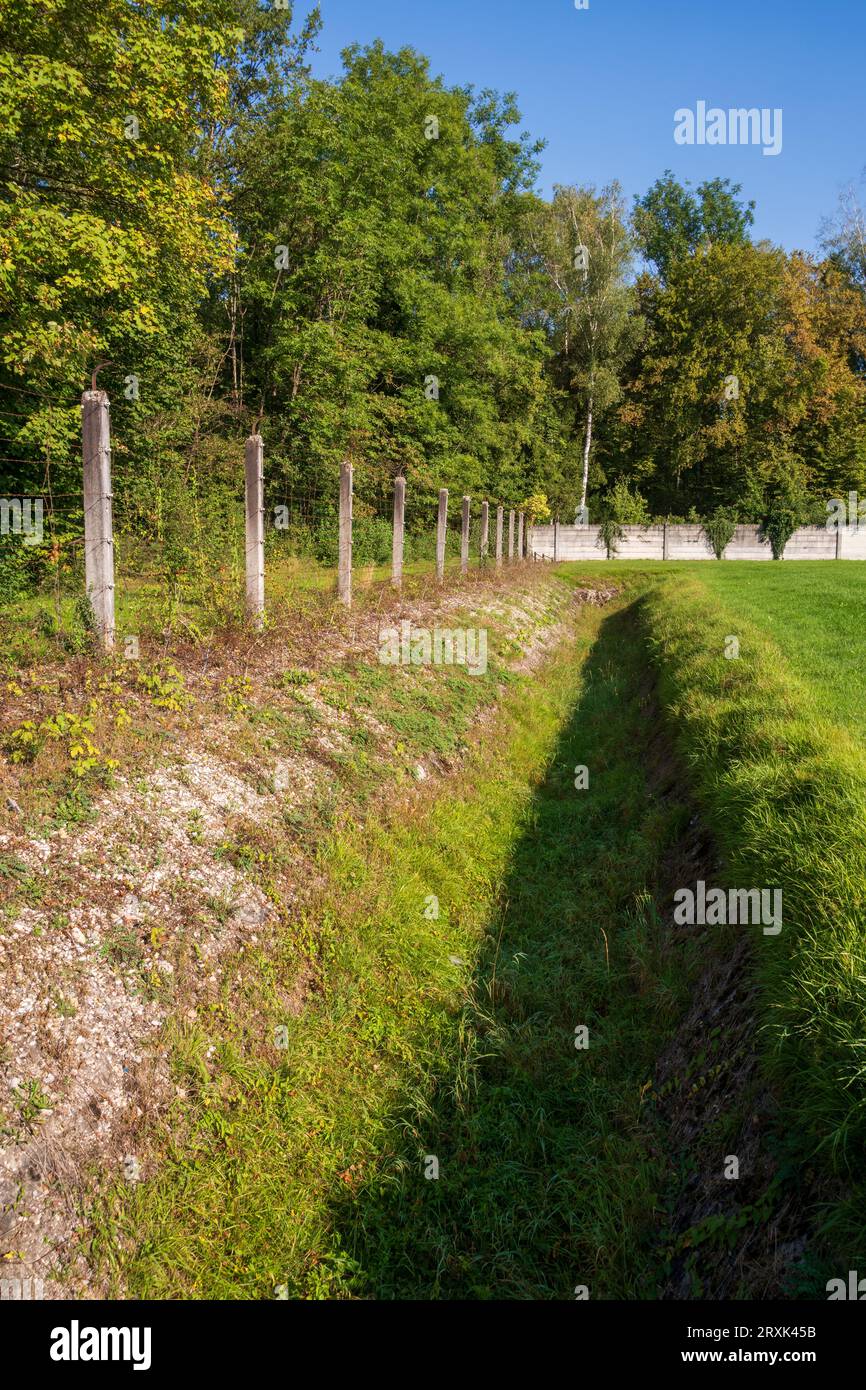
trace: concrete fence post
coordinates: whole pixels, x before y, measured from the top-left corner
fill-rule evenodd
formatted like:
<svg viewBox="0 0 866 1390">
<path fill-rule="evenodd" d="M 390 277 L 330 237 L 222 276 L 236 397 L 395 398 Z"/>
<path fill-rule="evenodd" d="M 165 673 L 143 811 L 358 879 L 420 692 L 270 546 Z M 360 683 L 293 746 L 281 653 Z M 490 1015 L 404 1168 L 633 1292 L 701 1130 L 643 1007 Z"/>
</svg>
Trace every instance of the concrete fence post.
<svg viewBox="0 0 866 1390">
<path fill-rule="evenodd" d="M 496 519 L 495 562 L 497 568 L 501 568 L 503 555 L 503 533 L 504 511 L 503 506 L 497 506 Z"/>
<path fill-rule="evenodd" d="M 461 549 L 461 574 L 465 575 L 468 573 L 469 555 L 471 501 L 469 496 L 464 496 L 462 502 Z"/>
<path fill-rule="evenodd" d="M 553 561 L 557 562 L 558 538 L 558 519 L 555 519 L 553 526 Z"/>
<path fill-rule="evenodd" d="M 524 512 L 518 511 L 518 528 L 517 557 L 520 562 L 525 558 L 524 533 Z"/>
<path fill-rule="evenodd" d="M 113 649 L 115 638 L 114 568 L 109 401 L 107 393 L 99 388 L 83 392 L 82 402 L 85 584 L 99 642 L 105 651 Z"/>
<path fill-rule="evenodd" d="M 437 525 L 436 560 L 436 568 L 437 578 L 441 583 L 444 579 L 446 538 L 447 534 L 448 500 L 448 488 L 439 490 L 439 499 Z"/>
<path fill-rule="evenodd" d="M 245 503 L 246 513 L 245 536 L 246 606 L 248 615 L 257 627 L 263 626 L 265 603 L 264 520 L 263 465 L 263 439 L 258 433 L 247 438 L 245 445 Z"/>
<path fill-rule="evenodd" d="M 508 523 L 508 559 L 511 563 L 514 559 L 515 531 L 515 514 L 513 510 L 509 510 Z"/>
<path fill-rule="evenodd" d="M 399 587 L 402 583 L 404 543 L 405 494 L 406 482 L 405 477 L 399 476 L 395 479 L 394 492 L 393 516 L 392 565 L 392 584 Z"/>
<path fill-rule="evenodd" d="M 663 560 L 669 560 L 668 528 L 667 522 L 663 523 L 662 554 Z"/>
<path fill-rule="evenodd" d="M 339 600 L 347 606 L 351 606 L 352 598 L 352 518 L 353 496 L 353 465 L 345 460 L 340 467 L 339 522 L 338 593 Z"/>
<path fill-rule="evenodd" d="M 486 500 L 482 502 L 481 509 L 480 550 L 480 560 L 483 567 L 487 558 L 489 542 L 489 505 Z"/>
</svg>

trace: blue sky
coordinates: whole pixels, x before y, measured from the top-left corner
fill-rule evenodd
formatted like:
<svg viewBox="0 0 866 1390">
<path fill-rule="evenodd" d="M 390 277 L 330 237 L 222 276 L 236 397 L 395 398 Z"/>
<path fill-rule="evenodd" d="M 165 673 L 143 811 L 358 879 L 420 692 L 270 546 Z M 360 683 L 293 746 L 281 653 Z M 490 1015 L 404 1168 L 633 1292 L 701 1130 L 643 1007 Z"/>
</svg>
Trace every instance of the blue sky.
<svg viewBox="0 0 866 1390">
<path fill-rule="evenodd" d="M 526 130 L 547 140 L 540 183 L 546 193 L 556 182 L 603 184 L 618 177 L 629 198 L 644 191 L 668 166 L 683 181 L 725 176 L 743 184 L 743 196 L 756 200 L 755 237 L 766 237 L 791 249 L 815 250 L 821 217 L 833 213 L 841 185 L 859 181 L 866 165 L 866 0 L 590 0 L 590 9 L 577 11 L 573 0 L 320 0 L 324 25 L 313 67 L 322 77 L 340 72 L 340 52 L 349 42 L 367 43 L 380 36 L 391 49 L 407 44 L 426 54 L 448 83 L 517 92 Z M 674 143 L 674 112 L 681 107 L 695 109 L 701 99 L 710 107 L 782 108 L 783 144 L 778 156 L 765 156 L 759 146 L 724 145 L 685 146 Z"/>
</svg>

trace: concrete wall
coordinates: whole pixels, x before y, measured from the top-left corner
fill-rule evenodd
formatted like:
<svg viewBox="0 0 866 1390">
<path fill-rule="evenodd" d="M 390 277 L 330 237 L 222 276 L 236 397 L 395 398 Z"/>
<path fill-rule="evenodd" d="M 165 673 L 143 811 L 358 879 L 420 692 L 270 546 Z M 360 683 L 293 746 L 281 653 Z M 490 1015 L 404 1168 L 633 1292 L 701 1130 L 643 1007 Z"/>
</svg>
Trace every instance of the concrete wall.
<svg viewBox="0 0 866 1390">
<path fill-rule="evenodd" d="M 625 526 L 623 538 L 618 542 L 616 558 L 627 560 L 695 560 L 716 558 L 701 525 L 680 525 Z M 527 548 L 529 555 L 535 554 L 560 561 L 606 559 L 606 552 L 600 538 L 600 526 L 555 526 L 535 526 L 529 532 Z M 794 533 L 785 549 L 784 559 L 866 559 L 866 527 L 847 529 L 843 528 L 839 534 L 839 553 L 837 557 L 837 531 L 820 526 L 801 528 Z M 758 526 L 739 525 L 725 552 L 725 560 L 772 561 L 772 551 L 769 543 L 760 539 Z"/>
<path fill-rule="evenodd" d="M 866 559 L 866 525 L 856 529 L 842 529 L 840 533 L 840 558 L 845 559 L 859 560 Z"/>
<path fill-rule="evenodd" d="M 530 527 L 527 548 L 529 554 L 536 553 L 554 558 L 554 548 L 556 552 L 555 558 L 563 560 L 585 560 L 605 558 L 605 551 L 597 544 L 601 529 L 597 526 L 578 527 L 557 525 Z"/>
<path fill-rule="evenodd" d="M 713 559 L 714 555 L 707 537 L 701 526 L 696 524 L 684 524 L 667 526 L 667 559 L 688 560 Z"/>
</svg>

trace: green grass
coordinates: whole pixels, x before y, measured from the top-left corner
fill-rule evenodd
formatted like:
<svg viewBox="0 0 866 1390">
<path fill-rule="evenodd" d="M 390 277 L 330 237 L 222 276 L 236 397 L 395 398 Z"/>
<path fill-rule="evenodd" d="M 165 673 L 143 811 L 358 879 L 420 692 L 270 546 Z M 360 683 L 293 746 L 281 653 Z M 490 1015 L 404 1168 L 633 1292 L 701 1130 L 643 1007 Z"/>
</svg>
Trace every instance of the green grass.
<svg viewBox="0 0 866 1390">
<path fill-rule="evenodd" d="M 866 635 L 859 616 L 866 612 L 866 565 L 859 562 L 798 561 L 779 564 L 708 564 L 700 579 L 724 603 L 730 613 L 754 624 L 779 647 L 793 673 L 811 688 L 822 714 L 842 724 L 860 739 L 866 739 Z"/>
<path fill-rule="evenodd" d="M 587 580 L 625 586 L 635 591 L 678 583 L 684 576 L 696 580 L 723 603 L 728 611 L 756 625 L 779 646 L 795 673 L 813 686 L 827 714 L 859 731 L 866 729 L 866 707 L 861 697 L 866 681 L 866 639 L 861 637 L 857 615 L 866 608 L 866 564 L 855 561 L 714 562 L 640 561 L 565 563 L 556 571 L 568 582 L 579 586 Z"/>
<path fill-rule="evenodd" d="M 147 1181 L 109 1193 L 93 1246 L 118 1289 L 138 1298 L 568 1298 L 583 1283 L 593 1298 L 652 1298 L 663 1285 L 673 1253 L 665 1222 L 677 1182 L 690 1178 L 689 1155 L 669 1152 L 649 1084 L 714 945 L 669 937 L 672 888 L 669 856 L 688 837 L 695 794 L 731 887 L 782 888 L 784 926 L 780 937 L 753 936 L 762 1073 L 781 1107 L 770 1142 L 783 1146 L 786 1169 L 817 1174 L 815 1191 L 797 1194 L 822 1237 L 804 1277 L 829 1258 L 845 1269 L 866 1266 L 866 1198 L 859 1168 L 866 1137 L 866 712 L 860 706 L 866 650 L 857 628 L 866 568 L 840 563 L 710 563 L 574 564 L 559 571 L 569 584 L 614 583 L 625 591 L 611 610 L 583 609 L 574 641 L 534 675 L 510 676 L 493 664 L 481 682 L 456 670 L 434 680 L 367 663 L 327 672 L 320 693 L 339 712 L 368 707 L 391 729 L 403 767 L 403 792 L 359 737 L 340 769 L 352 798 L 286 830 L 315 855 L 315 886 L 286 925 L 276 953 L 248 953 L 235 966 L 244 1006 L 227 991 L 209 1018 L 172 1024 L 172 1066 L 183 1095 L 142 1154 Z M 439 787 L 405 792 L 416 758 L 463 754 L 472 717 L 500 691 L 504 703 L 461 769 Z M 260 843 L 254 826 L 224 849 L 277 903 L 285 846 Z M 772 1220 L 775 1188 L 735 1213 L 713 1211 L 687 1235 L 692 1249 Z M 659 730 L 658 698 L 682 762 L 660 783 L 648 746 Z M 282 734 L 283 712 L 238 710 L 239 737 Z M 742 1132 L 749 1092 L 715 1114 L 720 1152 Z M 299 975 L 309 986 L 300 1010 L 284 1006 Z M 303 706 L 305 678 L 291 667 L 285 684 Z M 574 788 L 576 765 L 589 767 L 589 790 Z M 589 1027 L 589 1050 L 574 1048 L 577 1026 Z M 362 829 L 349 818 L 361 804 L 371 808 Z M 724 658 L 729 636 L 739 638 L 739 659 Z M 286 749 L 301 736 L 287 724 Z"/>
<path fill-rule="evenodd" d="M 667 1179 L 667 1158 L 643 1099 L 655 1056 L 687 998 L 688 953 L 668 957 L 651 895 L 659 858 L 683 813 L 674 799 L 657 800 L 634 753 L 648 714 L 643 658 L 631 617 L 585 610 L 578 640 L 543 672 L 513 685 L 498 718 L 463 770 L 437 798 L 403 802 L 358 829 L 344 823 L 321 850 L 321 894 L 284 943 L 283 956 L 255 963 L 275 992 L 258 1034 L 229 1020 L 177 1033 L 174 1057 L 187 1117 L 145 1185 L 116 1192 L 97 1245 L 134 1297 L 273 1298 L 280 1289 L 291 1297 L 568 1298 L 583 1283 L 594 1297 L 651 1297 L 663 1262 L 656 1195 Z M 285 1017 L 275 1001 L 302 955 L 314 965 L 319 985 L 297 1017 Z M 590 789 L 574 789 L 577 763 L 590 765 Z M 288 1029 L 285 1049 L 269 1045 L 274 1026 Z M 589 1027 L 589 1049 L 575 1048 L 575 1029 Z M 439 1179 L 424 1177 L 428 1158 L 439 1160 Z"/>
<path fill-rule="evenodd" d="M 866 1205 L 861 1174 L 866 1125 L 866 753 L 860 742 L 861 721 L 852 719 L 854 733 L 827 718 L 828 710 L 842 716 L 850 709 L 849 684 L 863 660 L 848 606 L 862 581 L 852 566 L 824 567 L 814 563 L 758 576 L 758 566 L 682 576 L 650 591 L 644 605 L 647 637 L 659 663 L 662 697 L 708 824 L 722 853 L 728 886 L 781 888 L 783 895 L 783 931 L 777 936 L 755 935 L 764 1064 L 775 1084 L 789 1138 L 802 1159 L 819 1155 L 826 1186 L 839 1179 L 848 1195 L 829 1215 L 827 1233 L 854 1269 L 865 1253 Z M 751 610 L 776 636 L 800 609 L 806 616 L 801 633 L 787 631 L 779 645 L 743 613 Z M 833 651 L 838 651 L 843 685 L 836 701 L 827 680 Z M 844 611 L 851 650 L 841 652 L 831 616 Z M 725 639 L 733 633 L 740 637 L 740 659 L 724 659 Z M 822 589 L 828 620 L 825 632 L 816 618 Z M 803 659 L 795 670 L 785 656 L 798 651 Z"/>
<path fill-rule="evenodd" d="M 860 739 L 866 738 L 866 638 L 857 617 L 866 610 L 866 564 L 857 561 L 711 562 L 594 562 L 561 566 L 559 573 L 571 584 L 602 580 L 624 586 L 635 592 L 677 585 L 684 576 L 699 582 L 700 587 L 716 597 L 733 620 L 728 633 L 738 635 L 738 621 L 758 629 L 779 648 L 789 668 L 811 695 L 820 714 L 841 724 Z"/>
<path fill-rule="evenodd" d="M 186 575 L 175 585 L 163 577 L 132 568 L 133 560 L 124 565 L 122 551 L 117 560 L 115 597 L 117 644 L 122 652 L 125 639 L 134 636 L 144 642 L 163 641 L 167 630 L 179 638 L 199 642 L 215 638 L 226 627 L 236 627 L 244 622 L 244 579 L 236 564 L 195 578 Z M 56 592 L 49 586 L 3 604 L 0 614 L 0 673 L 12 673 L 17 667 L 85 653 L 90 647 L 83 577 L 64 576 L 63 587 Z M 277 548 L 267 554 L 266 598 L 271 618 L 278 621 L 286 614 L 318 614 L 336 592 L 336 570 L 309 558 L 301 559 Z M 356 604 L 391 579 L 391 564 L 355 566 L 353 581 Z M 404 563 L 404 591 L 428 587 L 435 573 L 435 560 L 419 559 Z M 459 553 L 446 556 L 446 571 L 456 577 L 460 564 Z"/>
</svg>

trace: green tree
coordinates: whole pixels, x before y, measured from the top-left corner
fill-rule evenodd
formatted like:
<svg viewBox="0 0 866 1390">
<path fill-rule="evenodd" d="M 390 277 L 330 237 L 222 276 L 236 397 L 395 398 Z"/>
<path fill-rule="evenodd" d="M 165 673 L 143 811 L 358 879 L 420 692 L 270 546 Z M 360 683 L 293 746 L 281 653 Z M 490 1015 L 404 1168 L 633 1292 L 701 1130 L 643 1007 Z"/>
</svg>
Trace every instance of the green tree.
<svg viewBox="0 0 866 1390">
<path fill-rule="evenodd" d="M 336 83 L 314 82 L 287 94 L 246 144 L 234 203 L 241 243 L 239 272 L 244 312 L 244 404 L 251 413 L 266 412 L 271 471 L 293 485 L 332 492 L 338 463 L 347 453 L 362 464 L 355 475 L 360 497 L 375 506 L 384 504 L 396 472 L 409 473 L 415 485 L 411 495 L 433 498 L 439 485 L 516 502 L 534 480 L 553 432 L 542 424 L 550 388 L 544 374 L 546 346 L 541 331 L 524 324 L 507 291 L 507 265 L 523 200 L 535 174 L 534 150 L 524 139 L 507 137 L 518 116 L 511 99 L 453 89 L 431 78 L 426 61 L 409 49 L 393 55 L 380 44 L 346 51 L 344 76 Z"/>
<path fill-rule="evenodd" d="M 291 11 L 259 7 L 254 0 L 186 0 L 182 6 L 109 0 L 95 7 L 80 0 L 0 0 L 0 408 L 9 459 L 0 488 L 81 494 L 79 397 L 97 363 L 108 361 L 99 379 L 112 398 L 116 525 L 153 534 L 172 551 L 174 572 L 184 569 L 194 538 L 215 537 L 228 495 L 238 491 L 226 468 L 204 485 L 197 468 L 214 468 L 219 448 L 200 449 L 201 440 L 230 428 L 216 383 L 223 370 L 224 346 L 202 322 L 201 307 L 211 288 L 230 286 L 237 246 L 230 208 L 233 150 L 240 125 L 260 106 L 277 70 L 297 69 L 309 33 L 290 41 Z M 71 502 L 70 533 L 80 532 L 80 513 Z"/>
<path fill-rule="evenodd" d="M 557 187 L 551 204 L 540 204 L 530 231 L 532 251 L 548 289 L 539 293 L 539 305 L 547 317 L 548 330 L 555 350 L 557 378 L 572 402 L 575 436 L 583 435 L 579 506 L 586 506 L 594 423 L 620 399 L 620 373 L 641 335 L 642 323 L 635 311 L 635 296 L 628 279 L 632 250 L 619 186 L 614 183 L 597 194 L 590 188 Z"/>
<path fill-rule="evenodd" d="M 628 460 L 627 474 L 642 485 L 657 512 L 683 514 L 693 508 L 704 517 L 720 506 L 737 508 L 743 519 L 760 519 L 769 488 L 785 478 L 815 490 L 847 484 L 855 488 L 863 466 L 863 384 L 850 364 L 850 347 L 863 341 L 863 314 L 859 299 L 831 265 L 821 266 L 769 246 L 718 242 L 672 264 L 667 284 L 645 277 L 640 284 L 641 303 L 650 327 L 639 362 L 633 365 L 618 443 Z"/>
<path fill-rule="evenodd" d="M 754 202 L 742 203 L 739 199 L 741 185 L 717 178 L 700 184 L 693 194 L 688 183 L 681 185 L 667 169 L 643 197 L 636 197 L 632 220 L 637 244 L 642 255 L 655 269 L 662 280 L 666 282 L 675 263 L 696 252 L 699 246 L 713 243 L 742 244 L 748 239 L 748 230 L 753 222 Z"/>
</svg>

